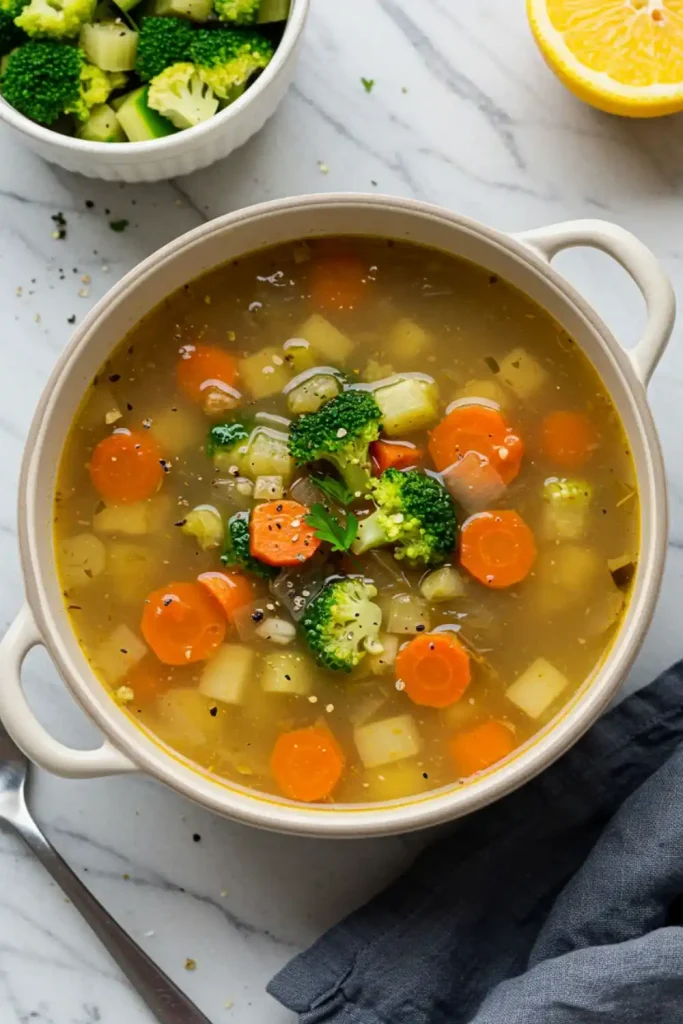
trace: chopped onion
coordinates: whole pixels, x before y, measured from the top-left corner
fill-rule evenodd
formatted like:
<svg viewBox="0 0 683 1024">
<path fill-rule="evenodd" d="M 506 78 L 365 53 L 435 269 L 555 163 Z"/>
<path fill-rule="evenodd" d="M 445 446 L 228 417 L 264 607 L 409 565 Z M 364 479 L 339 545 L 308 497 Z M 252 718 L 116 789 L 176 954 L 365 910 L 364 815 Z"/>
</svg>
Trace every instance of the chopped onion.
<svg viewBox="0 0 683 1024">
<path fill-rule="evenodd" d="M 269 641 L 283 646 L 292 642 L 296 636 L 296 628 L 293 623 L 281 618 L 271 617 L 265 619 L 259 624 L 255 630 L 255 634 L 259 639 Z"/>
<path fill-rule="evenodd" d="M 269 585 L 272 594 L 295 622 L 299 621 L 304 614 L 309 603 L 319 594 L 331 572 L 323 555 L 318 553 L 311 559 L 302 565 L 283 569 Z"/>
</svg>

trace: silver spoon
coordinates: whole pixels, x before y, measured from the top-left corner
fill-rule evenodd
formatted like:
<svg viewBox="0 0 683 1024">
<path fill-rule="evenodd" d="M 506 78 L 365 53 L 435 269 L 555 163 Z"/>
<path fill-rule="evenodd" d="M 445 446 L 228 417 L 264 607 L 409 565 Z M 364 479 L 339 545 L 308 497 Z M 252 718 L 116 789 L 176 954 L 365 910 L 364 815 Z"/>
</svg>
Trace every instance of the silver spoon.
<svg viewBox="0 0 683 1024">
<path fill-rule="evenodd" d="M 77 908 L 112 956 L 137 992 L 161 1024 L 212 1024 L 209 1020 L 161 970 L 116 922 L 83 884 L 54 849 L 32 818 L 26 802 L 25 789 L 29 765 L 27 758 L 14 743 L 0 722 L 0 827 L 9 828 L 16 832 L 37 857 Z"/>
</svg>

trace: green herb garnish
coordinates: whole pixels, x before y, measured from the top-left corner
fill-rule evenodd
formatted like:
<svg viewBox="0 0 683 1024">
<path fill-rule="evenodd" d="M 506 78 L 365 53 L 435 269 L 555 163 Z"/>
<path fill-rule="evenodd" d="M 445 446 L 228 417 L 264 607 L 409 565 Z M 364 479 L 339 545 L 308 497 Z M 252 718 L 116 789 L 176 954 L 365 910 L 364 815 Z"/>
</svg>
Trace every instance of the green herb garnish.
<svg viewBox="0 0 683 1024">
<path fill-rule="evenodd" d="M 355 496 L 353 492 L 348 488 L 344 482 L 329 476 L 319 477 L 313 475 L 312 479 L 316 486 L 321 490 L 329 497 L 343 505 L 348 505 L 353 501 Z"/>
<path fill-rule="evenodd" d="M 304 521 L 313 528 L 315 536 L 321 541 L 329 543 L 334 551 L 347 552 L 355 539 L 358 531 L 358 520 L 354 514 L 349 512 L 345 524 L 341 523 L 338 518 L 330 513 L 320 503 L 314 503 Z"/>
<path fill-rule="evenodd" d="M 129 224 L 129 220 L 125 219 L 119 219 L 121 220 L 111 221 L 110 220 L 109 225 L 112 230 L 119 233 L 123 232 L 127 228 Z"/>
<path fill-rule="evenodd" d="M 375 80 L 366 78 L 361 76 L 361 82 L 366 92 L 369 93 L 371 92 L 375 84 Z"/>
</svg>

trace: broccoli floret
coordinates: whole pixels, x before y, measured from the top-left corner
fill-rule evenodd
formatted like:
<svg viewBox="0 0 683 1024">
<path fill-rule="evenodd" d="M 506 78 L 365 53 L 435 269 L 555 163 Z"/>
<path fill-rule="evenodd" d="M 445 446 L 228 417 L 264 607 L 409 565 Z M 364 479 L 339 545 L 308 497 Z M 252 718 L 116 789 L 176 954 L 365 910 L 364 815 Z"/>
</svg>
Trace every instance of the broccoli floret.
<svg viewBox="0 0 683 1024">
<path fill-rule="evenodd" d="M 209 432 L 206 444 L 206 452 L 211 457 L 220 452 L 228 454 L 234 451 L 240 445 L 249 440 L 253 428 L 241 421 L 228 421 L 223 423 L 214 425 Z"/>
<path fill-rule="evenodd" d="M 164 17 L 147 17 L 143 20 L 140 28 L 135 70 L 143 81 L 150 81 L 170 66 L 190 60 L 190 47 L 194 30 L 188 22 L 180 18 Z"/>
<path fill-rule="evenodd" d="M 4 10 L 0 6 L 0 57 L 4 56 L 22 44 L 26 39 L 25 33 L 16 26 L 14 22 L 15 14 Z"/>
<path fill-rule="evenodd" d="M 302 631 L 308 645 L 318 664 L 331 670 L 349 672 L 359 663 L 368 651 L 378 653 L 382 651 L 378 639 L 382 617 L 381 608 L 371 600 L 378 594 L 375 587 L 357 578 L 342 578 L 328 583 L 308 607 L 302 622 Z"/>
<path fill-rule="evenodd" d="M 4 99 L 26 116 L 39 123 L 50 126 L 64 113 L 73 113 L 83 120 L 87 120 L 91 107 L 106 101 L 111 90 L 111 84 L 106 74 L 86 62 L 82 52 L 76 48 L 52 41 L 30 40 L 10 54 L 0 84 Z"/>
<path fill-rule="evenodd" d="M 190 59 L 198 66 L 201 79 L 223 100 L 232 101 L 242 94 L 251 77 L 267 66 L 274 53 L 274 47 L 268 39 L 254 31 L 224 28 L 226 29 L 200 29 L 194 33 L 190 51 Z"/>
<path fill-rule="evenodd" d="M 453 501 L 443 486 L 435 479 L 416 470 L 403 472 L 390 468 L 371 484 L 373 499 L 377 507 L 376 511 L 360 522 L 357 538 L 352 547 L 353 553 L 360 554 L 372 548 L 389 544 L 396 545 L 394 552 L 395 558 L 435 565 L 443 563 L 454 550 L 457 519 Z"/>
<path fill-rule="evenodd" d="M 193 127 L 212 117 L 218 109 L 219 101 L 208 85 L 202 80 L 194 63 L 176 63 L 151 80 L 148 96 L 148 106 L 168 119 L 176 128 L 183 129 Z"/>
<path fill-rule="evenodd" d="M 370 468 L 369 445 L 379 437 L 381 412 L 371 392 L 362 390 L 349 389 L 325 404 L 315 413 L 303 414 L 294 420 L 290 429 L 289 442 L 290 453 L 299 465 L 321 460 L 328 461 L 335 466 L 352 492 L 364 491 L 370 484 Z"/>
<path fill-rule="evenodd" d="M 61 39 L 77 36 L 83 24 L 92 20 L 95 7 L 95 0 L 30 0 L 15 20 L 15 24 L 28 35 L 34 37 Z"/>
<path fill-rule="evenodd" d="M 257 21 L 260 0 L 214 0 L 214 9 L 218 17 L 221 21 L 230 22 L 234 24 L 245 25 L 253 24 Z"/>
<path fill-rule="evenodd" d="M 221 558 L 224 565 L 241 569 L 256 576 L 266 579 L 273 579 L 280 569 L 262 562 L 250 554 L 250 531 L 249 526 L 250 514 L 247 510 L 235 514 L 228 521 L 226 533 L 226 546 Z"/>
</svg>

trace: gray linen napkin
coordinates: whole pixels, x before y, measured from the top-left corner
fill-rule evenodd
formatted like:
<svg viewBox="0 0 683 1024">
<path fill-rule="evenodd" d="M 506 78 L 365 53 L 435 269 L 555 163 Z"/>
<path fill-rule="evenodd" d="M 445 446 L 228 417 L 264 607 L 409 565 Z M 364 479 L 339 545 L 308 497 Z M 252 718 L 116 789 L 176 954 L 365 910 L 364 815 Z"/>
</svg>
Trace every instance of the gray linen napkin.
<svg viewBox="0 0 683 1024">
<path fill-rule="evenodd" d="M 503 801 L 464 820 L 420 856 L 404 877 L 322 937 L 313 947 L 293 960 L 269 983 L 269 993 L 300 1016 L 301 1024 L 606 1024 L 683 1024 L 683 746 L 683 661 L 604 717 L 576 747 L 544 774 Z"/>
</svg>

